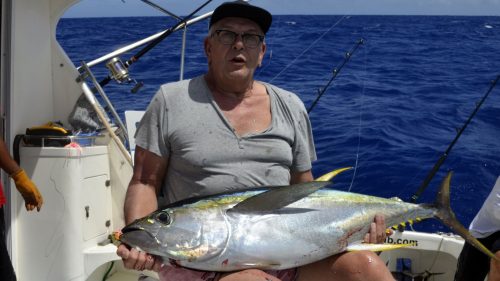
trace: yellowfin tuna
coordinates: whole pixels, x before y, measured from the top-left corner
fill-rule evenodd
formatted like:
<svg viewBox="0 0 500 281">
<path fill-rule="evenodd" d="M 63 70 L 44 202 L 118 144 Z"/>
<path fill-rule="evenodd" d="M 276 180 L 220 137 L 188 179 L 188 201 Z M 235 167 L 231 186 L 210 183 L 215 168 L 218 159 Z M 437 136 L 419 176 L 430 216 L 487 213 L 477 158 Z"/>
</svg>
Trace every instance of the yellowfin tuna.
<svg viewBox="0 0 500 281">
<path fill-rule="evenodd" d="M 210 271 L 230 271 L 248 268 L 273 269 L 286 269 L 314 262 L 347 250 L 356 250 L 369 228 L 371 222 L 376 214 L 384 214 L 387 225 L 397 225 L 404 222 L 434 217 L 438 219 L 480 250 L 491 257 L 495 256 L 472 236 L 456 219 L 449 204 L 450 173 L 444 180 L 434 204 L 415 204 L 389 199 L 353 193 L 338 191 L 324 187 L 331 183 L 327 181 L 318 181 L 281 187 L 252 189 L 228 194 L 221 194 L 178 202 L 136 221 L 125 227 L 119 239 L 124 243 L 149 253 L 173 260 L 179 265 L 195 269 Z M 388 246 L 372 245 L 374 250 L 385 250 Z M 328 180 L 340 171 L 334 172 L 320 179 Z M 369 244 L 360 249 L 370 248 Z"/>
</svg>

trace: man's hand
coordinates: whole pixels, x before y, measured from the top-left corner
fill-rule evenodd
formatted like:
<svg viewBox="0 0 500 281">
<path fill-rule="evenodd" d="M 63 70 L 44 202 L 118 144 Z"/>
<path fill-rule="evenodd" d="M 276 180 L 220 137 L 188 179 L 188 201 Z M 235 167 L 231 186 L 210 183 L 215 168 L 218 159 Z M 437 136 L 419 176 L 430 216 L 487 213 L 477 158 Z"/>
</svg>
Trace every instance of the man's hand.
<svg viewBox="0 0 500 281">
<path fill-rule="evenodd" d="M 35 184 L 32 182 L 23 169 L 22 169 L 12 175 L 12 177 L 15 182 L 16 187 L 21 194 L 25 202 L 26 209 L 29 211 L 33 210 L 36 207 L 39 212 L 43 203 L 43 198 Z"/>
<path fill-rule="evenodd" d="M 365 235 L 364 240 L 365 243 L 378 244 L 384 243 L 385 239 L 386 239 L 387 235 L 392 235 L 392 230 L 388 229 L 387 228 L 385 224 L 385 219 L 383 215 L 377 214 L 374 219 L 374 220 L 375 221 L 370 224 L 370 231 Z"/>
<path fill-rule="evenodd" d="M 137 250 L 137 249 L 133 248 L 129 248 L 126 244 L 120 244 L 117 249 L 117 255 L 121 257 L 123 261 L 125 268 L 132 269 L 140 271 L 145 270 L 151 270 L 159 272 L 162 266 L 162 259 Z"/>
</svg>

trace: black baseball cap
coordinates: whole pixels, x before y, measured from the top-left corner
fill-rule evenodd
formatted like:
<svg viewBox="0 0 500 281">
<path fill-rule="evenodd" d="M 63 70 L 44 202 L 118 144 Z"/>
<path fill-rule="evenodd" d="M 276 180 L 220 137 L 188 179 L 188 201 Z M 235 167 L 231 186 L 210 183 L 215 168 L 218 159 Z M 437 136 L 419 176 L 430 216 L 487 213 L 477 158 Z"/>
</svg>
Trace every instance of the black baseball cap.
<svg viewBox="0 0 500 281">
<path fill-rule="evenodd" d="M 244 18 L 248 19 L 257 23 L 265 34 L 266 34 L 270 27 L 272 22 L 272 15 L 266 10 L 262 8 L 255 6 L 243 1 L 236 1 L 234 2 L 226 2 L 217 7 L 212 14 L 209 26 L 210 27 L 221 19 L 229 17 L 237 17 Z"/>
</svg>

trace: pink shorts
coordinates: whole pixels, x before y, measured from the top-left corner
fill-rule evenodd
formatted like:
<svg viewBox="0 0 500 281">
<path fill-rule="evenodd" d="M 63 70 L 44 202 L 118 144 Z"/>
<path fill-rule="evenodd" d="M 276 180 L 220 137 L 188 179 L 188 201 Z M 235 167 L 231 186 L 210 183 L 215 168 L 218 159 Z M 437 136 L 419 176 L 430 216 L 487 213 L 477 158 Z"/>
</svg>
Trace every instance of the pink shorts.
<svg viewBox="0 0 500 281">
<path fill-rule="evenodd" d="M 180 267 L 177 267 L 169 265 L 165 265 L 159 273 L 160 281 L 216 281 L 220 279 L 223 273 L 217 272 L 212 272 L 198 271 Z M 266 273 L 276 277 L 283 281 L 292 281 L 296 280 L 297 276 L 297 267 L 292 269 L 282 270 L 265 270 Z"/>
</svg>

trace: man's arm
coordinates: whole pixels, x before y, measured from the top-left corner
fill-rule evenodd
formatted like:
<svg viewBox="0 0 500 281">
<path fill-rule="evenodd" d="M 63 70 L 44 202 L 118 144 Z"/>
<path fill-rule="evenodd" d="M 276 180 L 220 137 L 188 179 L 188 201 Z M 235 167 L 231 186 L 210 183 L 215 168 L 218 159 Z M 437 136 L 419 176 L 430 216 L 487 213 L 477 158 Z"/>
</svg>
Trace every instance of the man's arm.
<svg viewBox="0 0 500 281">
<path fill-rule="evenodd" d="M 9 152 L 5 143 L 1 138 L 0 140 L 0 168 L 2 168 L 8 175 L 12 175 L 13 174 L 21 169 L 18 165 L 12 158 Z"/>
<path fill-rule="evenodd" d="M 293 172 L 291 173 L 291 177 L 290 184 L 295 184 L 305 182 L 309 182 L 314 180 L 311 170 L 307 170 L 309 171 L 301 172 Z"/>
<path fill-rule="evenodd" d="M 128 187 L 124 205 L 125 219 L 126 225 L 134 221 L 134 220 L 145 216 L 157 209 L 157 195 L 161 187 L 166 172 L 168 160 L 140 147 L 136 147 L 134 162 L 134 170 L 133 175 Z"/>
<path fill-rule="evenodd" d="M 144 149 L 137 146 L 136 148 L 134 162 L 134 170 L 133 175 L 128 187 L 124 205 L 125 219 L 126 225 L 139 218 L 143 217 L 154 211 L 158 208 L 157 203 L 157 195 L 161 187 L 162 182 L 167 170 L 168 160 Z M 140 270 L 145 269 L 159 271 L 162 262 L 161 259 L 139 251 L 135 249 L 131 249 L 125 244 L 118 245 L 117 253 L 122 259 L 126 268 Z"/>
<path fill-rule="evenodd" d="M 4 170 L 14 181 L 16 187 L 22 196 L 25 202 L 25 206 L 28 211 L 30 211 L 36 208 L 39 212 L 43 203 L 43 198 L 39 191 L 37 187 L 31 180 L 23 169 L 19 167 L 16 161 L 12 158 L 4 141 L 0 139 L 0 168 Z"/>
</svg>

